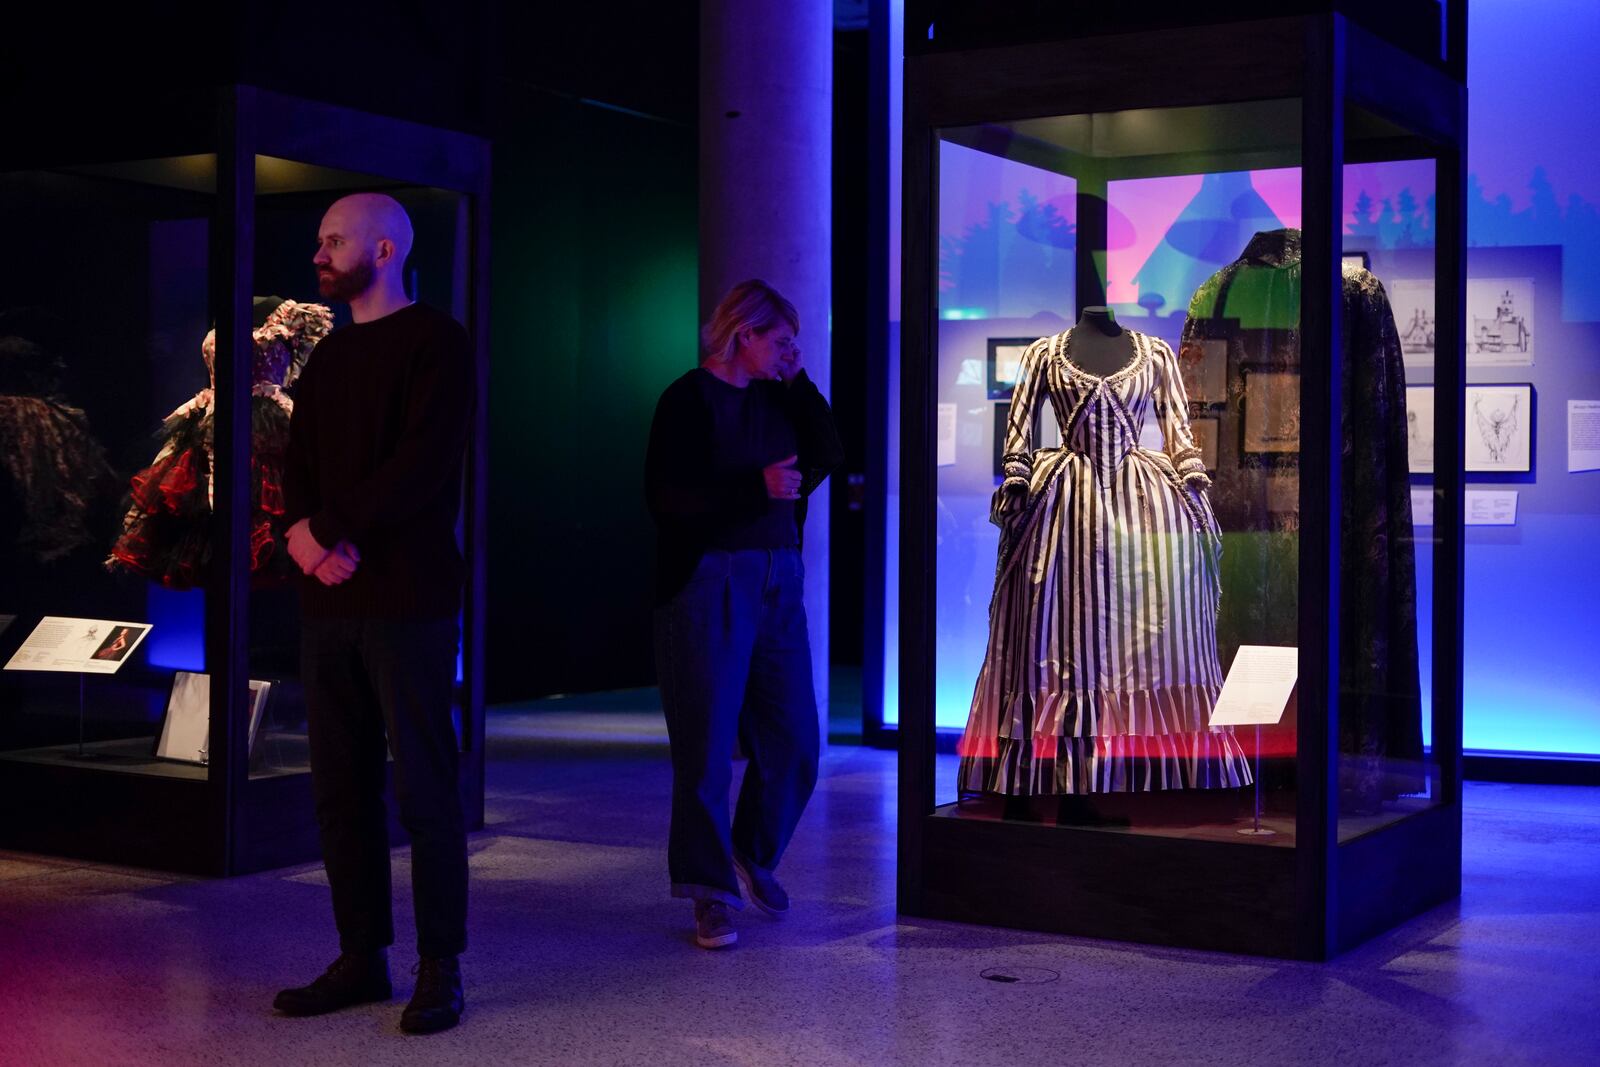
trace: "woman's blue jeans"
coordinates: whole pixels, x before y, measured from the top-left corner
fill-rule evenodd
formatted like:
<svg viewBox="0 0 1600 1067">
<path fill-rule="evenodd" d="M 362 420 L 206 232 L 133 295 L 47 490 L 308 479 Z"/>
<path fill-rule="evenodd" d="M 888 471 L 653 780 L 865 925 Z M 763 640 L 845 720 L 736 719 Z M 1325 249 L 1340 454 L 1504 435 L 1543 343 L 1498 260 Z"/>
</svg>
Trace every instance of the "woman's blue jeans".
<svg viewBox="0 0 1600 1067">
<path fill-rule="evenodd" d="M 815 786 L 819 754 L 819 732 L 806 618 L 802 600 L 803 567 L 799 550 L 707 550 L 685 587 L 654 615 L 657 665 L 674 769 L 668 859 L 673 896 L 743 905 L 731 862 L 735 851 L 746 865 L 768 873 L 776 868 Z M 728 800 L 736 738 L 750 761 L 730 824 Z"/>
</svg>

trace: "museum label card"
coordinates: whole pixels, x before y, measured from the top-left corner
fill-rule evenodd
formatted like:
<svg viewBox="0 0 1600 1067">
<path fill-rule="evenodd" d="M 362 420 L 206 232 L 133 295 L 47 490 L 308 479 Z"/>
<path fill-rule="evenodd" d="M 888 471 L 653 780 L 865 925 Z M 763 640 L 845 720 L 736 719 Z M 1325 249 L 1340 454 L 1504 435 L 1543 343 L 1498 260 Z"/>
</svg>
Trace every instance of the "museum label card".
<svg viewBox="0 0 1600 1067">
<path fill-rule="evenodd" d="M 1412 488 L 1410 491 L 1411 497 L 1412 519 L 1413 527 L 1430 527 L 1434 525 L 1434 490 L 1430 488 Z"/>
<path fill-rule="evenodd" d="M 179 671 L 174 674 L 173 686 L 156 751 L 156 757 L 203 765 L 208 762 L 210 691 L 209 674 Z M 251 679 L 249 683 L 251 695 L 248 747 L 253 751 L 265 705 L 271 689 L 271 682 Z"/>
<path fill-rule="evenodd" d="M 1298 662 L 1298 647 L 1241 645 L 1236 654 L 1210 718 L 1210 726 L 1237 725 L 1271 725 L 1280 722 L 1297 680 Z"/>
<path fill-rule="evenodd" d="M 151 629 L 151 624 L 45 616 L 6 665 L 5 670 L 114 674 L 121 668 Z"/>
<path fill-rule="evenodd" d="M 1568 472 L 1600 470 L 1600 400 L 1568 400 Z"/>
<path fill-rule="evenodd" d="M 1495 526 L 1516 525 L 1518 490 L 1470 490 L 1465 491 L 1465 523 L 1469 526 Z"/>
<path fill-rule="evenodd" d="M 948 466 L 955 465 L 957 461 L 957 439 L 958 405 L 951 403 L 939 403 L 937 407 L 937 457 L 936 462 L 938 466 Z"/>
</svg>

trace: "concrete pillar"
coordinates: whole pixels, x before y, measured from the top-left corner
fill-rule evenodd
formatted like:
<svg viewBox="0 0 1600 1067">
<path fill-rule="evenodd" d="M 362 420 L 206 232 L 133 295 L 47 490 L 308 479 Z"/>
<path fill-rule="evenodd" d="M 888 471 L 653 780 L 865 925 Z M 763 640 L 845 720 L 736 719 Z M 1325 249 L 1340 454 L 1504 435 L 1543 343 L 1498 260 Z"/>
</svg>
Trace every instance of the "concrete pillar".
<svg viewBox="0 0 1600 1067">
<path fill-rule="evenodd" d="M 703 323 L 728 287 L 751 276 L 764 279 L 794 303 L 801 317 L 800 340 L 808 373 L 825 395 L 830 395 L 832 54 L 833 4 L 813 2 L 753 3 L 748 0 L 701 0 L 699 295 Z M 822 734 L 826 740 L 828 709 L 828 485 L 811 497 L 805 528 L 806 605 Z"/>
</svg>

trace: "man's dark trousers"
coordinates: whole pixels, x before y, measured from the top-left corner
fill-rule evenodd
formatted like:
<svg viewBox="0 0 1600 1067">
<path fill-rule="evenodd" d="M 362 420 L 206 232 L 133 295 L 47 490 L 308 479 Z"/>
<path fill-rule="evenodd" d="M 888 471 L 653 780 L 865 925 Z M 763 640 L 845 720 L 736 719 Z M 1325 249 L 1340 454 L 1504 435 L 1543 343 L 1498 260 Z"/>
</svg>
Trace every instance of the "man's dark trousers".
<svg viewBox="0 0 1600 1067">
<path fill-rule="evenodd" d="M 384 801 L 386 734 L 393 767 L 400 822 L 411 838 L 414 900 L 419 952 L 422 957 L 450 957 L 464 951 L 468 872 L 464 822 L 458 787 L 459 750 L 451 713 L 459 628 L 455 619 L 411 620 L 361 618 L 304 618 L 302 632 L 302 676 L 306 694 L 312 782 L 323 853 L 343 952 L 374 952 L 394 942 L 389 855 Z"/>
</svg>

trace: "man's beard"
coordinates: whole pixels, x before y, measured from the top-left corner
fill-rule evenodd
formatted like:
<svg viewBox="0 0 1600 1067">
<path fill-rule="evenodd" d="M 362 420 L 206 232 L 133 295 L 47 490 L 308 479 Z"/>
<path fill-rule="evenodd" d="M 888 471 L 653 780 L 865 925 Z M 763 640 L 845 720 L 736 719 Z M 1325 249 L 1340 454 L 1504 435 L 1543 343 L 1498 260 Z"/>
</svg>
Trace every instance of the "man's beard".
<svg viewBox="0 0 1600 1067">
<path fill-rule="evenodd" d="M 364 259 L 349 271 L 340 272 L 330 266 L 318 269 L 318 284 L 321 295 L 325 298 L 339 302 L 347 303 L 358 297 L 371 287 L 375 272 L 374 263 L 370 257 Z"/>
</svg>

